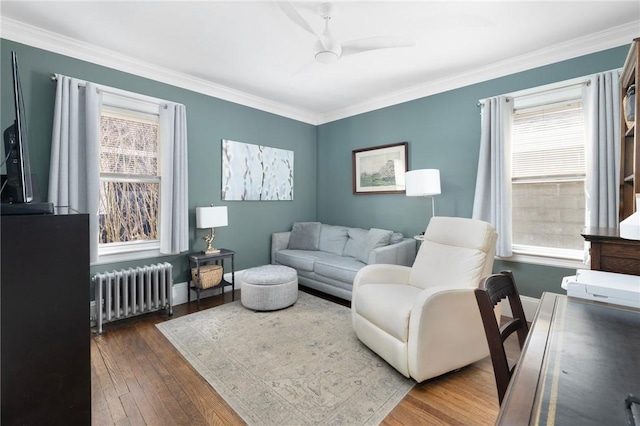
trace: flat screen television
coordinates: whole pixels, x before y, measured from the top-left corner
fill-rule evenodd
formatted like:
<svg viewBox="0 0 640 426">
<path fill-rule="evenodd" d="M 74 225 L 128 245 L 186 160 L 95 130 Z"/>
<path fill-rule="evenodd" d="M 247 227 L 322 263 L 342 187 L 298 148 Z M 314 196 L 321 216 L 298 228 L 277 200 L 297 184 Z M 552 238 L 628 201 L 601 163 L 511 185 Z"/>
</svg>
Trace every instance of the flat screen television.
<svg viewBox="0 0 640 426">
<path fill-rule="evenodd" d="M 12 87 L 13 91 L 15 118 L 14 123 L 3 132 L 5 153 L 4 163 L 6 167 L 6 178 L 2 181 L 1 198 L 2 203 L 0 209 L 3 215 L 8 214 L 53 214 L 53 207 L 51 203 L 34 202 L 34 193 L 29 158 L 27 130 L 24 104 L 19 75 L 17 56 L 16 51 L 11 51 L 11 58 L 13 83 Z"/>
</svg>

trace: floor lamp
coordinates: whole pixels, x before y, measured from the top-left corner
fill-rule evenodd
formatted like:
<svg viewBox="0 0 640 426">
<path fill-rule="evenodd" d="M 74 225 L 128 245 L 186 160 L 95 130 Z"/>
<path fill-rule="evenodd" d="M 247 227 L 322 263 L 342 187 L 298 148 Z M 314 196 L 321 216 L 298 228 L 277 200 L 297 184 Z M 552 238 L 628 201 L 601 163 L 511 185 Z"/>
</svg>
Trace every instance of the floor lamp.
<svg viewBox="0 0 640 426">
<path fill-rule="evenodd" d="M 405 177 L 406 196 L 417 196 L 430 197 L 432 206 L 432 217 L 435 216 L 435 208 L 434 195 L 441 194 L 440 177 L 440 173 L 438 169 L 420 169 L 406 172 Z"/>
</svg>

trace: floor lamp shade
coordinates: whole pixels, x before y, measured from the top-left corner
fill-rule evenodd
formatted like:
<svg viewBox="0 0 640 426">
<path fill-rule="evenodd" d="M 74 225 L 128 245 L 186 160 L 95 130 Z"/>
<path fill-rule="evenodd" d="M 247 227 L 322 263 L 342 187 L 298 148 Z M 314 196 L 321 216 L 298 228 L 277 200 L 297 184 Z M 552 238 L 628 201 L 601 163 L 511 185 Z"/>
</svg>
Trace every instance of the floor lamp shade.
<svg viewBox="0 0 640 426">
<path fill-rule="evenodd" d="M 440 177 L 440 171 L 437 169 L 421 169 L 407 172 L 405 175 L 405 186 L 406 196 L 429 196 L 441 194 Z"/>
</svg>

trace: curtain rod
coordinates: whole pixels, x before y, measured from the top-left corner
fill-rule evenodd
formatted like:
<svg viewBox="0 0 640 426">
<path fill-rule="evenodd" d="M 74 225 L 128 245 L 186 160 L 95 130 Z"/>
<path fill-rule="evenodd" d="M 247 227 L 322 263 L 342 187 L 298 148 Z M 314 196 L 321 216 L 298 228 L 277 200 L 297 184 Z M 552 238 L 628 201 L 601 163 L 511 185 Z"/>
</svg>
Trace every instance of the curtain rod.
<svg viewBox="0 0 640 426">
<path fill-rule="evenodd" d="M 534 95 L 538 95 L 542 93 L 564 89 L 574 86 L 583 85 L 589 86 L 591 83 L 591 78 L 599 74 L 616 71 L 620 74 L 622 68 L 618 68 L 610 70 L 577 78 L 570 79 L 566 81 L 567 85 L 560 82 L 548 84 L 543 86 L 550 86 L 549 88 L 538 91 L 533 90 L 536 88 L 525 89 L 500 96 L 508 96 L 509 98 L 516 97 L 524 97 Z M 482 107 L 483 105 L 481 101 L 479 101 L 476 107 Z M 527 94 L 530 90 L 533 93 Z"/>
<path fill-rule="evenodd" d="M 120 89 L 110 87 L 101 85 L 96 83 L 98 87 L 98 92 L 101 90 L 108 93 L 124 97 L 135 100 L 140 102 L 144 102 L 156 105 L 160 104 L 164 109 L 168 109 L 168 101 L 163 100 L 146 96 L 146 95 L 137 94 Z M 78 87 L 82 88 L 86 87 L 87 82 L 82 80 L 76 79 L 78 82 Z M 52 74 L 50 78 L 52 82 L 58 82 L 58 74 Z"/>
</svg>

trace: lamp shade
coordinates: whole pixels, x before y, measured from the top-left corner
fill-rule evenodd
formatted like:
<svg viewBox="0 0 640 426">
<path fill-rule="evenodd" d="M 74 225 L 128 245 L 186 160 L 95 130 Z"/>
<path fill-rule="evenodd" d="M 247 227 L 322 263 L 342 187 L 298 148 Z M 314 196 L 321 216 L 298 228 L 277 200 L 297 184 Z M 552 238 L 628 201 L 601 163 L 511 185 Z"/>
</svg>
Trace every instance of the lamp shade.
<svg viewBox="0 0 640 426">
<path fill-rule="evenodd" d="M 211 228 L 215 227 L 228 226 L 227 206 L 217 206 L 215 207 L 196 207 L 196 224 L 197 228 Z"/>
<path fill-rule="evenodd" d="M 440 177 L 440 173 L 438 169 L 422 169 L 418 170 L 413 170 L 405 173 L 405 184 L 406 196 L 428 196 L 441 194 Z"/>
</svg>

